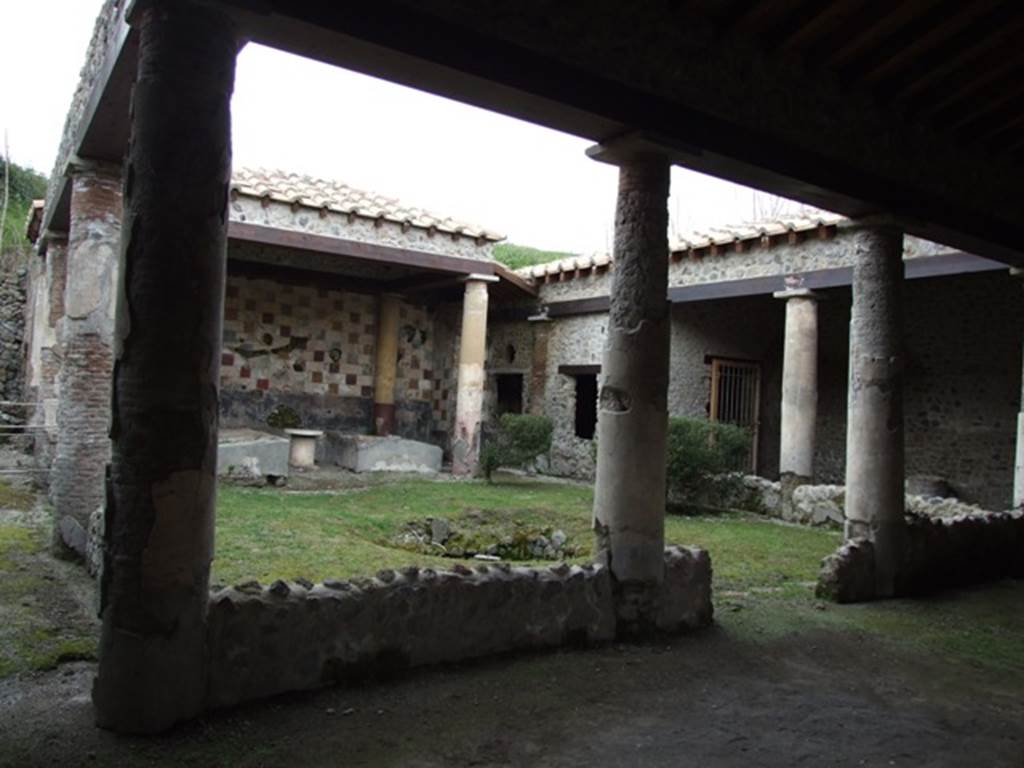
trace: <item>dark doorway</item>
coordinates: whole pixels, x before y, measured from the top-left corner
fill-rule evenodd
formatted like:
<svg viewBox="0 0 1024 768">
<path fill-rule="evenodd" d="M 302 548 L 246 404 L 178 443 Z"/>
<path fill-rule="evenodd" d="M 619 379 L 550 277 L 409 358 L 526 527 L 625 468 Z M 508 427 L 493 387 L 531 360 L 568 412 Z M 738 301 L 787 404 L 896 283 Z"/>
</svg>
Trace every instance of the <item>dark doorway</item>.
<svg viewBox="0 0 1024 768">
<path fill-rule="evenodd" d="M 498 416 L 508 413 L 521 414 L 523 410 L 523 382 L 524 378 L 522 374 L 496 374 L 497 412 Z"/>
<path fill-rule="evenodd" d="M 576 388 L 575 419 L 575 433 L 577 437 L 584 439 L 593 439 L 595 433 L 597 418 L 597 375 L 580 373 L 575 376 Z"/>
</svg>

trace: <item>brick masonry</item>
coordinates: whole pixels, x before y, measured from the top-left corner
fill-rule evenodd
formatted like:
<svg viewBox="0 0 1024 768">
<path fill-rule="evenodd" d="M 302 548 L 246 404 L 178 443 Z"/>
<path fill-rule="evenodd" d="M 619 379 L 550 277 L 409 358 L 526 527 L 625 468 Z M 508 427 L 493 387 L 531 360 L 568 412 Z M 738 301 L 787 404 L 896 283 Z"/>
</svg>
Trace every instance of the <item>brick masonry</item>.
<svg viewBox="0 0 1024 768">
<path fill-rule="evenodd" d="M 61 363 L 58 379 L 57 432 L 56 452 L 50 476 L 50 491 L 55 510 L 55 542 L 61 550 L 85 556 L 89 516 L 105 499 L 105 467 L 110 455 L 109 429 L 111 381 L 113 367 L 112 340 L 122 211 L 121 180 L 103 169 L 76 169 L 72 182 L 71 229 L 69 235 L 66 265 L 67 279 L 63 297 L 64 314 L 59 332 Z M 51 287 L 60 271 L 51 271 Z M 55 286 L 49 295 L 61 295 Z"/>
</svg>

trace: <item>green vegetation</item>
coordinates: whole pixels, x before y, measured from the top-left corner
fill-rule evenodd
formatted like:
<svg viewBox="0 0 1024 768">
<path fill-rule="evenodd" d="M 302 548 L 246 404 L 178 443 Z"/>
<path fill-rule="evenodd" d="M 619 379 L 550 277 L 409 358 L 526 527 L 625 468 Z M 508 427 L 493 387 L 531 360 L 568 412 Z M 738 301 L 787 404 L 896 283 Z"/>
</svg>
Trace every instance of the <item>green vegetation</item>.
<svg viewBox="0 0 1024 768">
<path fill-rule="evenodd" d="M 491 483 L 493 473 L 500 467 L 521 467 L 550 451 L 552 442 L 553 424 L 548 417 L 534 415 L 506 413 L 501 416 L 499 428 L 481 452 L 481 467 L 486 480 Z"/>
<path fill-rule="evenodd" d="M 46 191 L 46 178 L 30 169 L 22 167 L 12 162 L 10 166 L 9 188 L 10 192 L 5 220 L 1 221 L 3 234 L 2 241 L 6 253 L 15 246 L 20 247 L 27 245 L 26 236 L 27 217 L 33 200 L 44 198 Z M 4 179 L 6 163 L 0 156 L 0 211 L 3 207 L 3 199 Z"/>
<path fill-rule="evenodd" d="M 570 562 L 584 562 L 592 558 L 593 536 L 591 529 L 593 493 L 589 486 L 499 475 L 495 483 L 416 480 L 339 493 L 292 493 L 225 486 L 219 492 L 214 581 L 231 584 L 254 577 L 264 583 L 279 578 L 343 578 L 414 564 L 448 569 L 460 560 L 399 549 L 391 544 L 410 522 L 436 516 L 448 519 L 458 526 L 461 518 L 484 516 L 489 535 L 514 537 L 521 527 L 561 529 L 579 554 Z M 799 586 L 809 597 L 820 559 L 838 546 L 838 532 L 778 525 L 761 517 L 729 514 L 703 518 L 668 517 L 665 536 L 669 543 L 700 545 L 712 551 L 718 588 L 734 590 L 760 586 L 776 588 Z"/>
<path fill-rule="evenodd" d="M 692 418 L 672 418 L 669 422 L 667 449 L 667 482 L 670 495 L 675 498 L 696 498 L 709 488 L 709 484 L 722 485 L 720 475 L 731 472 L 744 465 L 749 454 L 752 436 L 746 429 L 733 425 Z"/>
<path fill-rule="evenodd" d="M 577 255 L 569 252 L 548 251 L 506 242 L 495 244 L 493 252 L 494 259 L 512 269 L 516 269 L 563 259 Z"/>
<path fill-rule="evenodd" d="M 0 678 L 19 672 L 52 669 L 62 662 L 95 658 L 97 641 L 91 626 L 66 594 L 54 589 L 55 574 L 42 564 L 41 556 L 45 548 L 46 534 L 42 529 L 21 524 L 0 523 Z M 0 483 L 4 498 L 19 498 L 8 485 Z"/>
</svg>

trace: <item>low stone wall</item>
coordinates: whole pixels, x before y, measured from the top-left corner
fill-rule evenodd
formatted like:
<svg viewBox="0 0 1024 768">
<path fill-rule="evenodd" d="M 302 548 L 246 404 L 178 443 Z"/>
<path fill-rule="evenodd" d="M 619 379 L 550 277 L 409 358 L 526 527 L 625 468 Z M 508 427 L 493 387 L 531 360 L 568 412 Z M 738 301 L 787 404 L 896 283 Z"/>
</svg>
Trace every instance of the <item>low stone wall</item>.
<svg viewBox="0 0 1024 768">
<path fill-rule="evenodd" d="M 1011 512 L 977 513 L 952 517 L 935 517 L 908 513 L 905 557 L 897 585 L 897 596 L 916 596 L 937 590 L 1008 578 L 1024 578 L 1024 512 L 1016 510 Z M 856 539 L 845 543 L 834 553 L 824 559 L 816 591 L 818 596 L 842 603 L 867 601 L 875 598 L 874 550 L 870 540 Z"/>
<path fill-rule="evenodd" d="M 469 569 L 458 565 L 453 572 L 414 568 L 380 572 L 376 577 L 318 584 L 276 582 L 268 588 L 253 582 L 212 592 L 208 617 L 208 707 L 223 707 L 284 692 L 308 689 L 380 672 L 474 658 L 514 651 L 610 641 L 631 617 L 619 615 L 615 586 L 608 570 L 600 566 L 558 566 L 547 569 L 513 568 L 503 564 Z M 657 600 L 656 629 L 667 632 L 702 626 L 711 621 L 711 562 L 705 550 L 672 547 L 665 551 L 666 579 Z"/>
</svg>

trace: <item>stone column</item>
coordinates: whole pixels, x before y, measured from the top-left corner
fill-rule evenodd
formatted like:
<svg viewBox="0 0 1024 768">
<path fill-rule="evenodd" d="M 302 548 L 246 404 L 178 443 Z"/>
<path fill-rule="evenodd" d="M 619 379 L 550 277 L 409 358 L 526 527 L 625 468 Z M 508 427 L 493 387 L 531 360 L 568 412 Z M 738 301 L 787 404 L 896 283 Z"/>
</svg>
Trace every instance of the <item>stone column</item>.
<svg viewBox="0 0 1024 768">
<path fill-rule="evenodd" d="M 1014 465 L 1012 507 L 1017 508 L 1024 506 L 1024 377 L 1022 377 L 1022 388 L 1017 419 L 1015 460 Z M 1010 268 L 1010 275 L 1018 279 L 1024 277 L 1024 269 L 1018 268 Z"/>
<path fill-rule="evenodd" d="M 886 219 L 865 220 L 854 233 L 854 256 L 850 336 L 846 467 L 845 538 L 867 538 L 874 544 L 877 597 L 894 595 L 905 543 L 904 498 L 904 437 L 903 392 L 904 362 L 902 304 L 903 282 L 903 233 Z"/>
<path fill-rule="evenodd" d="M 386 293 L 380 295 L 377 333 L 373 415 L 375 434 L 384 436 L 392 434 L 395 426 L 395 385 L 398 354 L 399 312 L 402 297 L 398 294 Z"/>
<path fill-rule="evenodd" d="M 55 511 L 54 541 L 56 554 L 84 558 L 87 552 L 87 536 L 90 515 L 103 504 L 105 468 L 110 456 L 109 425 L 115 288 L 117 279 L 122 213 L 121 177 L 118 168 L 83 162 L 72 167 L 70 225 L 66 262 L 67 279 L 63 295 L 64 311 L 59 334 L 61 357 L 58 385 L 56 453 L 51 472 L 51 496 Z M 60 270 L 52 271 L 56 280 Z"/>
<path fill-rule="evenodd" d="M 649 623 L 655 591 L 664 579 L 664 525 L 666 486 L 667 394 L 669 362 L 670 313 L 667 298 L 669 165 L 665 157 L 654 154 L 636 154 L 620 159 L 614 242 L 614 266 L 607 334 L 600 388 L 594 514 L 598 559 L 609 566 L 617 585 L 619 621 L 642 626 Z"/>
<path fill-rule="evenodd" d="M 139 29 L 138 73 L 132 97 L 131 138 L 126 163 L 125 220 L 118 299 L 111 432 L 113 451 L 106 506 L 104 567 L 101 582 L 99 673 L 92 690 L 98 725 L 124 732 L 153 733 L 202 712 L 205 693 L 204 661 L 209 572 L 213 552 L 218 418 L 218 379 L 222 324 L 231 157 L 230 103 L 238 42 L 229 18 L 202 4 L 155 0 L 141 5 L 130 21 Z"/>
<path fill-rule="evenodd" d="M 459 354 L 459 365 L 457 379 L 455 433 L 452 443 L 453 473 L 457 475 L 473 475 L 477 472 L 479 460 L 483 396 L 485 380 L 485 355 L 488 301 L 488 283 L 497 281 L 498 277 L 476 274 L 466 277 Z"/>
<path fill-rule="evenodd" d="M 786 310 L 782 386 L 780 452 L 780 475 L 784 505 L 790 505 L 792 492 L 797 486 L 812 483 L 816 441 L 816 423 L 818 392 L 818 330 L 817 297 L 810 290 L 793 289 L 777 293 L 774 297 L 786 300 Z"/>
<path fill-rule="evenodd" d="M 547 382 L 547 368 L 551 322 L 546 313 L 528 317 L 533 335 L 529 389 L 528 414 L 539 416 L 543 416 L 545 412 L 545 402 Z"/>
</svg>

